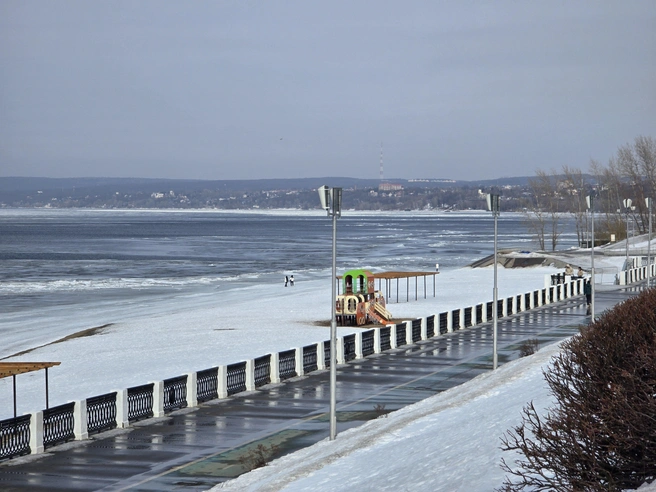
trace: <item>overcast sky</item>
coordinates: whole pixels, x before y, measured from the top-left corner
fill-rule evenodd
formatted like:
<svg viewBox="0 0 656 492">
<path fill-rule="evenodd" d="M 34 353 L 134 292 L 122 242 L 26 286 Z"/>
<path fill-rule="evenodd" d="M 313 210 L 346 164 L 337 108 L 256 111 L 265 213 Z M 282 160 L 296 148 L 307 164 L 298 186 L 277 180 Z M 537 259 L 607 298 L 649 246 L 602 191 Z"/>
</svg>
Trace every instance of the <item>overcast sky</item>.
<svg viewBox="0 0 656 492">
<path fill-rule="evenodd" d="M 656 136 L 656 1 L 468 1 L 294 0 L 176 1 L 0 0 L 0 176 L 78 177 L 83 176 L 230 179 L 342 176 L 378 178 L 382 142 L 385 178 L 442 178 L 469 179 L 533 175 L 537 169 L 549 170 L 568 165 L 586 169 L 591 158 L 605 163 L 619 148 L 639 135 Z"/>
</svg>

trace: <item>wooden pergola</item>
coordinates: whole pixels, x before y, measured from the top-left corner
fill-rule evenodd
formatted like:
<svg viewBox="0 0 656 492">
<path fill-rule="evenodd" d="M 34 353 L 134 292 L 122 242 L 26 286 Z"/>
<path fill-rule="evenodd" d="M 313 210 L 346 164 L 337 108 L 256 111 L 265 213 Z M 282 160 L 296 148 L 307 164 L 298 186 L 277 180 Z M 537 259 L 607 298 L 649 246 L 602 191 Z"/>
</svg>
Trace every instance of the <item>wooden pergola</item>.
<svg viewBox="0 0 656 492">
<path fill-rule="evenodd" d="M 399 279 L 406 279 L 406 301 L 409 301 L 409 289 L 410 279 L 414 277 L 415 279 L 415 300 L 418 300 L 418 281 L 419 277 L 423 277 L 424 283 L 424 297 L 425 299 L 427 290 L 426 285 L 426 277 L 431 276 L 433 277 L 433 296 L 436 296 L 435 276 L 440 272 L 417 272 L 395 271 L 390 271 L 388 272 L 383 272 L 373 273 L 374 280 L 378 280 L 378 290 L 383 291 L 386 299 L 391 299 L 391 289 L 393 280 L 396 280 L 396 302 L 399 303 Z M 340 294 L 340 287 L 342 276 L 338 276 L 337 281 L 338 285 L 337 289 L 337 293 Z M 382 288 L 382 281 L 385 280 L 385 289 Z"/>
<path fill-rule="evenodd" d="M 46 409 L 49 408 L 48 383 L 48 368 L 62 364 L 59 362 L 0 362 L 0 379 L 11 376 L 13 379 L 13 400 L 14 418 L 16 418 L 16 376 L 22 374 L 37 371 L 43 369 L 45 370 L 45 389 Z"/>
</svg>

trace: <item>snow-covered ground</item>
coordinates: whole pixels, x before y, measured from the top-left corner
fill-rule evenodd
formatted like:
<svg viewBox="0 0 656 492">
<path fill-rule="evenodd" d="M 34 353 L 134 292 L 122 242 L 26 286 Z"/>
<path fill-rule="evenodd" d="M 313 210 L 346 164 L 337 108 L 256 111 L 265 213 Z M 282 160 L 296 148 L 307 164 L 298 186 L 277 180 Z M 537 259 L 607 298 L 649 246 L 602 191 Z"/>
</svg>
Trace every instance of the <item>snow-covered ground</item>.
<svg viewBox="0 0 656 492">
<path fill-rule="evenodd" d="M 50 328 L 23 340 L 6 332 L 2 338 L 13 341 L 13 352 L 28 351 L 3 361 L 58 361 L 62 364 L 49 370 L 50 406 L 173 377 L 329 339 L 330 299 L 330 275 L 325 279 L 306 280 L 298 277 L 294 288 L 277 285 L 261 285 L 209 295 L 179 299 L 163 310 L 160 304 L 153 310 L 141 305 L 133 315 L 108 312 L 100 318 L 80 312 L 74 314 L 77 324 L 89 328 L 107 326 L 63 341 L 66 331 L 50 335 Z M 414 301 L 415 287 L 413 278 L 410 282 L 410 302 L 405 302 L 408 289 L 402 280 L 399 289 L 400 303 L 392 302 L 388 307 L 395 318 L 412 319 L 492 300 L 493 267 L 479 269 L 465 268 L 441 272 L 436 278 L 436 296 L 433 297 L 432 277 L 427 279 L 427 298 L 423 299 L 423 280 L 419 280 L 419 300 Z M 499 298 L 544 288 L 545 276 L 561 271 L 550 266 L 524 269 L 498 269 Z M 45 408 L 43 371 L 17 376 L 17 410 L 19 415 Z M 11 378 L 0 379 L 0 420 L 13 416 Z M 338 327 L 338 337 L 357 331 L 355 327 Z M 53 326 L 62 325 L 53 319 Z M 396 299 L 395 285 L 392 297 Z"/>
</svg>

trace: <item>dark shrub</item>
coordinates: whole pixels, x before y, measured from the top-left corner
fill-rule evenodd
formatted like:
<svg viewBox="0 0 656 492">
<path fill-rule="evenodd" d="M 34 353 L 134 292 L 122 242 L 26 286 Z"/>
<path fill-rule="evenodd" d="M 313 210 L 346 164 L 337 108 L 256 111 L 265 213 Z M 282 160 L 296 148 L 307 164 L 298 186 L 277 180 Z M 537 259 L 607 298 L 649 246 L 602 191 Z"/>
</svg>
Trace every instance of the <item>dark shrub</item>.
<svg viewBox="0 0 656 492">
<path fill-rule="evenodd" d="M 656 478 L 656 289 L 652 289 L 617 306 L 563 345 L 563 350 L 553 361 L 553 367 L 544 374 L 548 384 L 558 403 L 541 418 L 531 404 L 524 408 L 521 425 L 507 432 L 502 439 L 503 451 L 518 451 L 521 455 L 512 468 L 502 459 L 502 467 L 508 474 L 502 490 L 517 491 L 526 488 L 533 491 L 549 490 L 562 491 L 617 491 L 635 488 Z"/>
</svg>

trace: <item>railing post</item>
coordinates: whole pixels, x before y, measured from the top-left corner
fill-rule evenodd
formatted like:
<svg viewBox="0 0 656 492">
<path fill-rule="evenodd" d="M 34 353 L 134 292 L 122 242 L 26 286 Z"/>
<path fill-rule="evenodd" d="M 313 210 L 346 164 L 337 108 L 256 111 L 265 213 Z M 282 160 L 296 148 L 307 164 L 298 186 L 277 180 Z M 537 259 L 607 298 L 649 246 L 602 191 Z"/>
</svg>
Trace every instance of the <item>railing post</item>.
<svg viewBox="0 0 656 492">
<path fill-rule="evenodd" d="M 428 339 L 427 332 L 427 317 L 422 317 L 421 320 L 420 336 L 421 340 L 426 340 Z"/>
<path fill-rule="evenodd" d="M 325 370 L 326 368 L 325 362 L 324 343 L 322 342 L 318 342 L 317 345 L 317 369 L 320 370 Z"/>
<path fill-rule="evenodd" d="M 374 353 L 376 354 L 380 354 L 381 352 L 381 341 L 380 328 L 376 328 L 374 331 Z"/>
<path fill-rule="evenodd" d="M 303 369 L 303 348 L 301 347 L 299 348 L 293 348 L 294 352 L 294 361 L 295 371 L 297 375 L 298 376 L 302 376 L 304 374 Z"/>
<path fill-rule="evenodd" d="M 526 294 L 522 294 L 520 298 L 520 310 L 523 312 L 527 310 L 526 301 Z"/>
<path fill-rule="evenodd" d="M 116 390 L 116 423 L 118 428 L 125 428 L 129 427 L 129 410 L 128 389 L 123 389 L 121 390 Z"/>
<path fill-rule="evenodd" d="M 453 332 L 453 310 L 450 309 L 447 313 L 447 333 L 449 333 Z"/>
<path fill-rule="evenodd" d="M 413 342 L 412 327 L 412 321 L 406 320 L 402 321 L 405 325 L 405 333 L 406 345 L 411 345 L 415 342 Z"/>
<path fill-rule="evenodd" d="M 508 307 L 507 298 L 503 298 L 502 301 L 502 308 L 501 313 L 502 311 L 502 317 L 507 317 L 508 315 Z"/>
<path fill-rule="evenodd" d="M 362 332 L 357 332 L 355 338 L 355 351 L 356 359 L 362 359 L 364 358 L 363 354 L 362 341 Z"/>
<path fill-rule="evenodd" d="M 164 416 L 164 381 L 154 381 L 153 394 L 153 417 L 160 417 Z"/>
<path fill-rule="evenodd" d="M 390 349 L 394 349 L 397 348 L 397 339 L 396 335 L 397 331 L 396 324 L 392 324 L 388 325 L 390 328 Z"/>
<path fill-rule="evenodd" d="M 343 337 L 337 337 L 336 342 L 336 354 L 337 364 L 344 364 L 346 363 L 344 351 L 344 341 Z"/>
<path fill-rule="evenodd" d="M 246 391 L 253 391 L 256 389 L 255 382 L 255 364 L 254 359 L 246 359 L 245 376 L 245 381 Z"/>
<path fill-rule="evenodd" d="M 270 370 L 271 383 L 281 383 L 280 377 L 279 366 L 279 352 L 274 352 L 276 353 L 271 353 L 271 357 L 270 361 L 271 365 Z"/>
<path fill-rule="evenodd" d="M 186 394 L 187 406 L 189 407 L 198 407 L 197 390 L 197 372 L 192 372 L 187 374 Z"/>
<path fill-rule="evenodd" d="M 39 454 L 44 452 L 44 434 L 43 415 L 43 411 L 39 411 L 32 413 L 30 423 L 30 444 L 31 454 Z"/>
<path fill-rule="evenodd" d="M 88 439 L 88 430 L 87 409 L 86 400 L 76 400 L 74 407 L 74 430 L 75 440 L 84 440 Z"/>
<path fill-rule="evenodd" d="M 529 309 L 534 309 L 535 307 L 535 298 L 536 294 L 534 294 L 538 291 L 532 291 L 531 293 L 530 291 L 529 302 Z"/>
<path fill-rule="evenodd" d="M 227 382 L 227 365 L 219 365 L 217 372 L 217 396 L 220 400 L 228 397 Z"/>
</svg>

